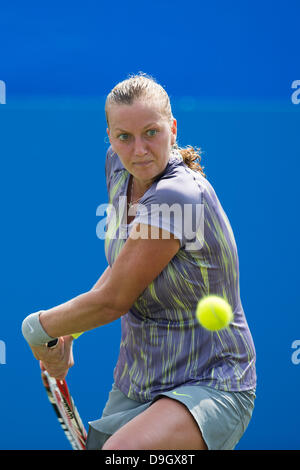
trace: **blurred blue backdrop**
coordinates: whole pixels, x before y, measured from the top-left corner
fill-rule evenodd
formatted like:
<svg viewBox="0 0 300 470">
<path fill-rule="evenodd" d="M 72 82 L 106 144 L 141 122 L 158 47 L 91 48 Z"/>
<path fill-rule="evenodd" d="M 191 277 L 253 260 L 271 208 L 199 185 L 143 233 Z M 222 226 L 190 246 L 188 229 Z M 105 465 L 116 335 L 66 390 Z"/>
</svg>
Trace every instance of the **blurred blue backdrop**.
<svg viewBox="0 0 300 470">
<path fill-rule="evenodd" d="M 103 242 L 96 237 L 96 206 L 107 201 L 104 172 L 104 160 L 107 147 L 103 106 L 106 95 L 115 84 L 132 73 L 143 71 L 154 76 L 170 94 L 178 124 L 180 145 L 197 145 L 204 150 L 203 161 L 208 179 L 213 185 L 232 224 L 239 250 L 242 301 L 257 349 L 258 384 L 256 406 L 252 421 L 236 449 L 299 449 L 299 393 L 300 355 L 292 347 L 293 342 L 300 339 L 298 270 L 299 210 L 300 105 L 292 97 L 292 82 L 300 78 L 299 43 L 300 1 L 186 1 L 116 1 L 112 4 L 95 1 L 0 2 L 0 78 L 6 85 L 6 104 L 0 104 L 1 220 L 1 258 L 0 389 L 1 449 L 70 449 L 48 402 L 39 377 L 39 368 L 21 334 L 21 322 L 28 313 L 54 306 L 90 289 L 106 267 Z M 81 336 L 74 345 L 76 366 L 68 374 L 69 385 L 85 424 L 100 416 L 113 380 L 112 373 L 119 349 L 120 325 L 116 322 Z"/>
</svg>

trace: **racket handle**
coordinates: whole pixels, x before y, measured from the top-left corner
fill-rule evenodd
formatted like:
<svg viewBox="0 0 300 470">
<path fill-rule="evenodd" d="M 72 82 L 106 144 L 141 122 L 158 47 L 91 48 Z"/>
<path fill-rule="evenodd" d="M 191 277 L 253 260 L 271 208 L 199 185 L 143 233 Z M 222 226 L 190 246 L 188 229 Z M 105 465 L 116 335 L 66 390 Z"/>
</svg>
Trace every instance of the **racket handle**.
<svg viewBox="0 0 300 470">
<path fill-rule="evenodd" d="M 54 338 L 56 339 L 50 341 L 50 342 L 47 343 L 47 347 L 51 349 L 51 348 L 55 348 L 58 342 L 58 338 Z"/>
<path fill-rule="evenodd" d="M 51 349 L 51 348 L 55 348 L 58 342 L 58 338 L 56 338 L 47 343 L 47 347 Z M 84 333 L 82 332 L 78 333 L 76 333 L 72 334 L 73 338 L 76 339 L 82 334 Z"/>
</svg>

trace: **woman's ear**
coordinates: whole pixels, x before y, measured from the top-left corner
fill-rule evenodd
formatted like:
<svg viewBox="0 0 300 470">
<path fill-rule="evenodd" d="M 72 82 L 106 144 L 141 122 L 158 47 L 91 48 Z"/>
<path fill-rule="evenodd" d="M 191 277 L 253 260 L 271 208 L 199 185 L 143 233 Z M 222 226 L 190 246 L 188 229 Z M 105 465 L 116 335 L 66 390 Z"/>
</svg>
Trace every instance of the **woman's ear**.
<svg viewBox="0 0 300 470">
<path fill-rule="evenodd" d="M 171 127 L 171 146 L 172 146 L 176 143 L 177 133 L 177 122 L 175 118 L 174 117 Z"/>
<path fill-rule="evenodd" d="M 110 134 L 109 128 L 106 129 L 107 135 L 108 137 L 105 138 L 105 141 L 110 143 L 111 145 Z"/>
</svg>

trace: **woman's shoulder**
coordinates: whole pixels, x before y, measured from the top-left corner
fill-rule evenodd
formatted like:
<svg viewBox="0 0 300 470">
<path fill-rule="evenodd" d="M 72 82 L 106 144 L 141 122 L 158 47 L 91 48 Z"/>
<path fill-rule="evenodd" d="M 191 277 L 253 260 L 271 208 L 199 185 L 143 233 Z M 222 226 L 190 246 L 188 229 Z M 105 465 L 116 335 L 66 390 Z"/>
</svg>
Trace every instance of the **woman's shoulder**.
<svg viewBox="0 0 300 470">
<path fill-rule="evenodd" d="M 199 202 L 199 198 L 201 198 L 206 187 L 205 178 L 200 173 L 190 169 L 183 164 L 172 168 L 172 169 L 164 174 L 157 183 L 155 193 L 157 198 L 163 202 L 170 203 L 177 202 L 183 204 L 191 204 Z"/>
<path fill-rule="evenodd" d="M 111 146 L 106 150 L 106 155 L 105 166 L 107 173 L 109 173 L 120 170 L 124 170 L 125 169 L 119 157 L 116 152 L 115 153 Z"/>
</svg>

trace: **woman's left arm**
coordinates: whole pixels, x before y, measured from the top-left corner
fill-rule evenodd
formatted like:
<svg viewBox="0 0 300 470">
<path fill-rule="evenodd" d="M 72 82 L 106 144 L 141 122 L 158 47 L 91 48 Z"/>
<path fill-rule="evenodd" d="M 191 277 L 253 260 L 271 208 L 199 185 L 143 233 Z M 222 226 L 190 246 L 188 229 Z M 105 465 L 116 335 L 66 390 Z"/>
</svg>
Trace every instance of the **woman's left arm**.
<svg viewBox="0 0 300 470">
<path fill-rule="evenodd" d="M 156 233 L 156 238 L 151 238 L 151 226 L 136 223 L 133 227 L 129 237 L 116 260 L 110 270 L 109 275 L 103 284 L 98 288 L 93 289 L 49 310 L 42 311 L 39 318 L 42 326 L 48 335 L 55 338 L 72 334 L 81 331 L 87 331 L 114 321 L 127 312 L 138 297 L 159 274 L 176 254 L 180 247 L 180 242 L 170 233 L 160 229 L 158 238 Z"/>
</svg>

